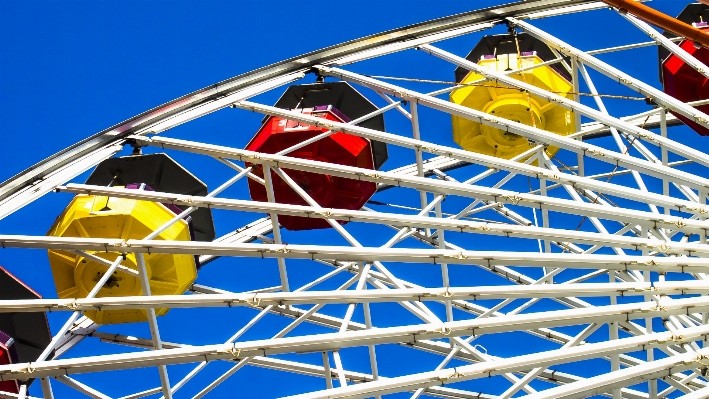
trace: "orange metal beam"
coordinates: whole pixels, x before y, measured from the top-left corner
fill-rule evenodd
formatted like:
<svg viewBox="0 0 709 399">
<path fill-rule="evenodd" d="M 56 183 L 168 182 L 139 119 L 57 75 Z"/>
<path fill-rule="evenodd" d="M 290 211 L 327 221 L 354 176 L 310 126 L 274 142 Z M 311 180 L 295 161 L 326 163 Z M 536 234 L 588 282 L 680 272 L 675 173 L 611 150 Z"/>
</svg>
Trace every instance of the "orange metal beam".
<svg viewBox="0 0 709 399">
<path fill-rule="evenodd" d="M 690 25 L 684 23 L 674 18 L 633 0 L 601 0 L 612 6 L 617 8 L 622 12 L 626 12 L 640 19 L 693 41 L 700 44 L 705 47 L 709 48 L 709 35 L 703 31 Z"/>
</svg>

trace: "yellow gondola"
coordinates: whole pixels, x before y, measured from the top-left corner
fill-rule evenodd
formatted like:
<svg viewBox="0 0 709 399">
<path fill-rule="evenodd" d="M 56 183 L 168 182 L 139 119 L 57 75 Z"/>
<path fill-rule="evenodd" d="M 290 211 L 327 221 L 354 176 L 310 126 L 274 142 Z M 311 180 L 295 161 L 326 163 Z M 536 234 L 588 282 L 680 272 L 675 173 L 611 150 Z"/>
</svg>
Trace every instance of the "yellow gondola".
<svg viewBox="0 0 709 399">
<path fill-rule="evenodd" d="M 574 113 L 559 105 L 515 88 L 492 81 L 483 81 L 483 76 L 469 71 L 458 82 L 469 86 L 454 90 L 449 97 L 451 102 L 561 135 L 569 135 L 575 131 Z M 544 44 L 528 36 L 519 35 L 517 42 L 509 34 L 485 37 L 469 56 L 474 58 L 479 65 L 489 70 L 500 72 L 519 70 L 543 63 L 545 61 L 536 50 L 548 50 Z M 531 148 L 532 144 L 526 138 L 458 116 L 452 116 L 454 141 L 466 150 L 507 159 L 514 157 Z M 509 74 L 513 78 L 573 100 L 573 86 L 569 79 L 558 70 L 550 66 L 542 66 L 521 72 Z M 559 149 L 551 146 L 546 149 L 551 155 Z M 520 45 L 526 49 L 536 48 L 532 51 L 520 51 Z M 465 71 L 457 70 L 456 75 L 461 76 Z M 491 54 L 484 54 L 486 50 Z"/>
</svg>

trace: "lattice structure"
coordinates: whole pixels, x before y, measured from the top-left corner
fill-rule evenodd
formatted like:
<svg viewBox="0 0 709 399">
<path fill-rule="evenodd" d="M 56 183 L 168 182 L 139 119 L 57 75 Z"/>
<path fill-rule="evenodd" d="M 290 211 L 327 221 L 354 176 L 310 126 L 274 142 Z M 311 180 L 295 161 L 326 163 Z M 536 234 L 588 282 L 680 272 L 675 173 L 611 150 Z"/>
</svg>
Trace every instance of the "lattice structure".
<svg viewBox="0 0 709 399">
<path fill-rule="evenodd" d="M 0 301 L 0 312 L 67 312 L 68 320 L 35 362 L 0 365 L 0 381 L 39 379 L 44 398 L 53 398 L 52 385 L 59 381 L 91 397 L 181 397 L 180 390 L 207 374 L 210 382 L 199 387 L 195 398 L 203 397 L 247 367 L 297 375 L 307 382 L 294 384 L 290 391 L 298 398 L 432 397 L 449 398 L 555 398 L 599 396 L 634 399 L 663 397 L 700 398 L 709 396 L 707 379 L 709 323 L 709 275 L 707 154 L 673 135 L 682 125 L 675 114 L 709 129 L 709 116 L 694 108 L 709 101 L 685 103 L 599 59 L 596 55 L 661 44 L 678 57 L 687 57 L 674 42 L 630 15 L 622 16 L 654 40 L 585 52 L 537 27 L 539 20 L 607 8 L 603 2 L 584 0 L 531 0 L 431 21 L 342 44 L 252 71 L 173 101 L 110 128 L 43 161 L 0 185 L 0 217 L 31 210 L 33 201 L 52 191 L 180 205 L 185 210 L 143 239 L 0 235 L 3 248 L 35 248 L 70 252 L 107 268 L 86 298 Z M 573 111 L 574 133 L 562 136 L 448 101 L 456 83 L 431 93 L 419 90 L 426 76 L 386 77 L 358 73 L 352 64 L 405 51 L 439 58 L 451 64 L 479 74 L 482 79 L 464 84 L 509 86 Z M 83 184 L 75 178 L 129 145 L 151 151 L 202 157 L 224 176 L 222 185 L 201 196 Z M 531 69 L 553 65 L 571 76 L 573 95 L 554 93 L 507 75 L 520 71 L 493 71 L 442 49 L 444 40 L 485 31 L 506 23 L 511 32 L 523 32 L 547 44 L 558 57 L 524 67 Z M 257 113 L 326 129 L 309 140 L 273 155 L 172 136 L 170 129 L 217 111 Z M 362 92 L 381 96 L 389 105 L 348 123 L 254 102 L 253 97 L 311 79 L 314 74 L 327 81 L 346 81 Z M 198 278 L 185 295 L 151 296 L 145 261 L 146 254 L 186 254 L 199 256 L 200 275 L 210 269 L 239 267 L 271 269 L 278 282 L 251 272 L 251 292 L 232 292 L 225 283 L 208 285 Z M 448 124 L 438 140 L 424 140 L 423 111 L 466 119 L 528 139 L 531 149 L 508 159 L 463 150 L 453 145 Z M 378 170 L 292 157 L 287 154 L 338 131 L 389 145 L 390 162 Z M 359 210 L 323 208 L 289 177 L 288 171 L 308 172 L 376 183 L 378 192 Z M 154 309 L 173 309 L 166 318 L 182 309 L 203 312 L 216 308 L 230 319 L 226 342 L 191 343 L 190 330 L 162 332 Z M 215 219 L 235 210 L 245 222 L 213 241 L 155 240 L 159 233 L 200 207 L 213 210 Z M 114 392 L 100 392 L 82 381 L 82 373 L 102 372 L 106 379 L 119 370 L 146 368 L 160 371 L 154 389 L 128 394 L 120 383 Z M 97 325 L 81 313 L 97 310 L 146 309 L 150 336 L 131 336 Z M 327 222 L 331 239 L 323 241 L 305 231 L 282 231 L 278 216 L 308 217 Z M 143 296 L 94 297 L 114 273 L 140 280 Z M 352 124 L 384 113 L 404 115 L 412 129 L 394 134 Z M 646 111 L 629 115 L 610 115 L 603 101 L 639 98 L 648 98 Z M 276 175 L 308 205 L 293 205 L 274 202 L 273 180 Z M 265 187 L 268 201 L 253 201 L 246 190 L 228 190 L 248 180 Z M 599 94 L 589 69 L 618 83 L 618 92 Z M 90 340 L 102 340 L 93 356 L 73 355 L 73 349 Z M 189 364 L 189 372 L 168 373 L 168 365 Z M 263 385 L 263 397 L 273 397 L 277 383 Z M 27 397 L 27 385 L 17 394 L 0 392 L 2 398 Z M 708 69 L 694 59 L 686 61 L 706 77 Z M 114 259 L 93 255 L 94 250 L 120 254 Z M 180 338 L 184 341 L 162 342 L 161 333 Z M 585 89 L 595 108 L 580 100 Z M 218 373 L 212 363 L 230 364 Z M 135 260 L 128 268 L 121 253 Z M 205 315 L 205 329 L 214 319 Z"/>
</svg>

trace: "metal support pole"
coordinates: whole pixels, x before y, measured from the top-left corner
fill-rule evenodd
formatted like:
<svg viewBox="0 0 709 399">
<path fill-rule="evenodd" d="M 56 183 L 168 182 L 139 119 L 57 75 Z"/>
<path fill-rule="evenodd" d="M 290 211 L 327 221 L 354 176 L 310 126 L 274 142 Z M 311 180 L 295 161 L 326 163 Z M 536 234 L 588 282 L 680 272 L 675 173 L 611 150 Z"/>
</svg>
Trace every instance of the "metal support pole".
<svg viewBox="0 0 709 399">
<path fill-rule="evenodd" d="M 322 352 L 322 357 L 324 369 L 325 378 L 326 382 L 326 387 L 327 389 L 331 389 L 333 388 L 332 377 L 330 366 L 330 362 L 328 352 Z"/>
<path fill-rule="evenodd" d="M 371 267 L 371 263 L 364 264 L 360 261 L 359 266 L 358 285 L 355 287 L 355 291 L 360 291 L 366 287 L 366 283 Z M 340 353 L 337 350 L 332 352 L 335 362 L 340 384 L 342 386 L 346 386 L 346 379 Z M 352 302 L 348 307 L 340 327 L 339 332 L 343 332 L 348 330 L 348 326 L 355 310 L 356 304 Z"/>
<path fill-rule="evenodd" d="M 660 123 L 660 129 L 662 137 L 667 138 L 667 109 L 663 107 L 659 109 Z M 660 145 L 661 153 L 661 161 L 664 166 L 668 166 L 668 150 L 666 146 Z M 663 195 L 669 196 L 669 181 L 663 177 L 662 181 Z M 670 214 L 671 207 L 665 205 L 664 212 L 667 216 Z"/>
<path fill-rule="evenodd" d="M 446 289 L 450 289 L 450 282 L 447 263 L 441 263 L 441 267 L 442 281 L 443 285 Z M 445 249 L 445 235 L 443 229 L 437 229 L 437 235 L 438 245 L 440 249 Z M 446 311 L 446 321 L 453 321 L 452 303 L 449 299 L 445 301 Z M 443 201 L 438 201 L 435 206 L 436 214 L 436 218 L 442 218 L 442 209 L 441 202 Z M 448 340 L 452 348 L 454 344 L 452 340 Z"/>
<path fill-rule="evenodd" d="M 418 109 L 418 105 L 416 100 L 410 102 L 411 116 L 411 121 L 413 133 L 413 138 L 416 140 L 420 140 L 420 131 Z M 415 151 L 415 159 L 417 167 L 418 175 L 420 177 L 424 177 L 423 166 L 423 157 L 421 149 L 417 148 Z M 427 194 L 424 190 L 419 192 L 421 204 L 421 209 L 426 208 L 427 202 Z M 426 234 L 430 236 L 430 229 L 426 229 Z"/>
<path fill-rule="evenodd" d="M 142 294 L 146 296 L 150 296 L 151 292 L 148 278 L 148 274 L 143 253 L 135 253 L 139 275 L 139 279 L 141 284 Z M 162 350 L 162 343 L 154 309 L 152 308 L 146 310 L 147 316 L 152 338 L 153 344 L 155 350 Z M 169 379 L 165 365 L 159 365 L 158 367 L 162 388 L 163 395 L 167 399 L 172 399 L 172 394 Z"/>
<path fill-rule="evenodd" d="M 540 195 L 546 197 L 548 196 L 547 189 L 547 181 L 542 175 L 539 178 L 540 191 Z M 549 220 L 549 210 L 545 208 L 541 210 L 542 216 L 542 226 L 545 228 L 549 228 L 550 225 Z M 546 164 L 546 158 L 544 153 L 545 149 L 542 145 L 538 151 L 537 157 L 537 161 L 540 166 Z M 550 240 L 544 238 L 544 250 L 547 254 L 551 252 Z M 547 274 L 549 271 L 544 267 L 544 274 Z M 549 282 L 553 284 L 553 280 Z"/>
<path fill-rule="evenodd" d="M 527 22 L 515 18 L 509 17 L 506 19 L 514 25 L 522 28 L 528 33 L 544 42 L 550 46 L 562 50 L 566 55 L 578 57 L 579 61 L 597 70 L 610 78 L 619 82 L 631 89 L 651 98 L 660 105 L 670 109 L 688 118 L 705 127 L 709 127 L 709 116 L 699 110 L 687 105 L 656 88 L 646 83 L 634 78 L 589 54 L 579 50 L 555 37 L 535 27 Z"/>
<path fill-rule="evenodd" d="M 69 330 L 82 313 L 79 311 L 74 311 L 74 312 L 57 333 L 36 360 L 36 362 L 42 362 L 51 354 L 57 344 Z M 120 255 L 109 267 L 89 293 L 86 298 L 91 298 L 95 297 L 103 286 L 117 269 L 123 259 Z"/>
<path fill-rule="evenodd" d="M 617 321 L 614 321 L 608 324 L 609 328 L 609 337 L 610 341 L 619 339 L 619 325 Z M 620 361 L 619 354 L 611 354 L 611 371 L 620 371 Z M 622 399 L 620 388 L 612 390 L 613 399 Z M 608 272 L 609 279 L 609 283 L 616 283 L 615 273 L 617 273 L 613 270 Z M 611 305 L 617 305 L 617 299 L 616 295 L 609 295 Z"/>
<path fill-rule="evenodd" d="M 580 100 L 579 67 L 579 63 L 576 57 L 571 58 L 573 93 L 574 91 L 573 100 L 580 104 Z M 584 159 L 584 153 L 577 153 L 577 174 L 580 176 L 585 176 Z M 581 132 L 581 116 L 579 112 L 574 112 L 574 118 L 575 132 Z M 583 136 L 579 136 L 577 140 L 581 141 L 583 140 Z"/>
<path fill-rule="evenodd" d="M 267 165 L 263 165 L 264 179 L 266 183 L 266 188 L 268 201 L 272 203 L 276 203 L 273 187 L 271 172 L 271 168 Z M 286 267 L 285 260 L 280 258 L 277 260 L 282 289 L 285 292 L 289 291 L 289 285 Z M 270 217 L 272 222 L 274 241 L 278 244 L 282 243 L 280 227 L 278 220 L 278 215 L 271 212 Z"/>
<path fill-rule="evenodd" d="M 372 374 L 373 380 L 378 380 L 379 378 L 378 366 L 375 347 L 374 345 L 368 345 L 368 349 L 370 361 L 370 366 Z M 370 308 L 369 303 L 364 303 L 363 305 L 365 324 L 367 329 L 373 329 L 372 320 Z"/>
<path fill-rule="evenodd" d="M 649 399 L 657 399 L 658 388 L 656 379 L 652 379 L 648 381 L 648 391 Z M 648 335 L 653 333 L 652 318 L 645 318 L 645 324 L 646 326 L 645 331 Z M 655 360 L 654 355 L 654 348 L 651 347 L 646 350 L 646 361 L 651 362 Z M 644 281 L 647 283 L 651 283 L 651 272 L 647 270 L 643 272 Z M 644 239 L 648 237 L 648 230 L 645 228 L 641 228 L 641 235 Z M 644 298 L 646 302 L 652 300 L 653 295 L 645 295 Z M 642 250 L 642 255 L 646 256 L 649 251 L 645 249 Z"/>
<path fill-rule="evenodd" d="M 109 396 L 104 394 L 89 386 L 67 376 L 56 376 L 55 379 L 60 382 L 72 388 L 77 391 L 86 395 L 94 399 L 111 399 Z"/>
<path fill-rule="evenodd" d="M 42 377 L 44 378 L 40 378 L 40 382 L 43 393 L 43 395 L 44 399 L 54 399 L 53 391 L 51 386 L 50 379 L 47 377 Z"/>
<path fill-rule="evenodd" d="M 254 356 L 248 356 L 239 360 L 237 364 L 221 375 L 198 393 L 195 395 L 194 399 L 198 399 L 203 397 L 232 375 L 251 362 L 254 358 Z M 324 305 L 320 304 L 314 306 L 309 310 L 301 315 L 295 320 L 275 334 L 272 339 L 282 338 L 283 337 L 311 316 Z M 346 289 L 357 281 L 356 275 L 336 289 L 338 291 Z M 233 343 L 236 338 L 230 341 Z M 304 290 L 306 288 L 302 287 L 300 288 Z M 245 331 L 246 327 L 241 330 Z"/>
<path fill-rule="evenodd" d="M 341 357 L 339 351 L 334 351 L 332 352 L 335 365 L 336 371 L 338 375 L 338 379 L 339 381 L 340 387 L 345 387 L 347 386 L 347 382 Z"/>
<path fill-rule="evenodd" d="M 699 205 L 705 205 L 706 203 L 708 193 L 707 189 L 699 189 L 697 193 Z M 707 237 L 706 230 L 699 232 L 699 242 L 702 244 L 707 244 Z M 698 215 L 698 219 L 702 221 L 706 220 L 706 216 L 702 214 Z"/>
</svg>

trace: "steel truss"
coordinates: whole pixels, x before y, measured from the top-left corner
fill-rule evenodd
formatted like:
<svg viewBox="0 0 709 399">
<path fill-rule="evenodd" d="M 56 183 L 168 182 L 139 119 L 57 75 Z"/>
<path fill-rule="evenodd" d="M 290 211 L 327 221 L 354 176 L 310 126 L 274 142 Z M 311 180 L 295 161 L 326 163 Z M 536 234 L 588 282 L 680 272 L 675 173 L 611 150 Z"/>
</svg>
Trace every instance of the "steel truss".
<svg viewBox="0 0 709 399">
<path fill-rule="evenodd" d="M 92 398 L 172 396 L 199 374 L 209 374 L 211 383 L 198 387 L 197 399 L 237 378 L 242 367 L 254 367 L 323 378 L 321 385 L 303 384 L 292 390 L 297 398 L 372 397 L 404 392 L 412 398 L 571 398 L 598 395 L 616 398 L 707 397 L 709 322 L 709 249 L 707 245 L 709 180 L 705 176 L 709 155 L 672 138 L 680 114 L 708 128 L 709 117 L 694 107 L 706 102 L 683 103 L 597 58 L 598 54 L 662 45 L 705 75 L 708 69 L 650 26 L 630 16 L 622 15 L 652 41 L 584 52 L 537 27 L 534 20 L 606 8 L 603 2 L 587 0 L 531 0 L 426 22 L 330 47 L 247 73 L 169 102 L 96 134 L 0 184 L 0 219 L 16 212 L 31 212 L 34 200 L 52 191 L 128 198 L 187 206 L 187 210 L 142 240 L 0 235 L 2 248 L 59 249 L 76 252 L 106 265 L 108 271 L 86 298 L 0 301 L 0 312 L 72 312 L 37 361 L 0 367 L 0 380 L 39 378 L 44 398 L 52 398 L 54 380 Z M 405 77 L 376 77 L 351 71 L 350 64 L 403 51 L 434 57 L 480 74 L 485 81 L 517 88 L 576 112 L 577 132 L 566 137 L 454 104 L 442 97 L 460 85 L 426 93 L 411 89 Z M 529 33 L 555 49 L 558 58 L 529 68 L 558 64 L 572 72 L 575 91 L 587 86 L 595 106 L 561 96 L 482 67 L 441 48 L 438 42 L 502 25 Z M 154 150 L 195 154 L 224 167 L 224 183 L 204 197 L 79 184 L 72 179 L 120 151 L 126 143 Z M 258 112 L 327 128 L 327 133 L 274 155 L 158 134 L 219 110 L 223 112 Z M 351 123 L 336 123 L 252 101 L 258 95 L 304 79 L 308 73 L 351 83 L 382 96 L 388 105 Z M 194 254 L 205 268 L 259 267 L 276 258 L 279 284 L 254 281 L 255 289 L 243 293 L 196 282 L 186 295 L 150 296 L 144 253 Z M 525 137 L 535 146 L 509 161 L 441 144 L 418 122 L 424 108 L 468 119 Z M 343 132 L 408 150 L 413 156 L 395 169 L 377 171 L 291 157 L 289 152 L 336 132 Z M 154 308 L 209 308 L 240 308 L 239 329 L 224 342 L 197 345 L 163 341 Z M 323 208 L 289 177 L 289 171 L 314 172 L 377 183 L 379 193 L 361 210 Z M 250 221 L 210 243 L 155 240 L 159 232 L 200 207 L 237 212 Z M 102 392 L 82 381 L 81 373 L 106 372 L 155 366 L 160 373 L 154 388 L 140 392 Z M 610 115 L 588 70 L 595 71 L 651 99 L 656 106 L 636 115 Z M 90 309 L 148 309 L 149 338 L 121 335 L 80 315 Z M 326 220 L 332 228 L 333 242 L 313 244 L 292 232 L 283 235 L 277 217 L 286 215 Z M 146 296 L 109 298 L 94 297 L 112 272 L 138 276 Z M 410 135 L 378 131 L 356 126 L 359 121 L 396 110 L 412 123 Z M 270 172 L 258 178 L 244 162 L 271 170 L 303 197 L 308 206 L 275 203 Z M 267 187 L 268 203 L 222 196 L 226 189 L 249 178 Z M 71 354 L 85 338 L 140 349 L 114 354 L 109 350 L 85 357 Z M 296 262 L 329 267 L 330 271 L 296 288 L 293 277 Z M 403 350 L 426 365 L 423 371 L 412 371 L 381 360 Z M 95 256 L 92 251 L 136 254 L 138 270 Z M 522 353 L 502 355 L 500 344 L 512 338 L 541 344 Z M 440 269 L 441 280 L 422 282 L 406 268 Z M 166 366 L 193 363 L 191 371 L 178 379 Z M 295 361 L 282 355 L 317 352 L 319 361 Z M 458 281 L 461 271 L 486 275 L 482 282 Z M 392 325 L 381 309 L 401 313 L 401 325 Z M 478 244 L 510 242 L 506 250 L 487 250 Z M 285 320 L 285 326 L 273 333 L 266 317 Z M 229 370 L 217 375 L 210 362 L 228 362 Z M 20 395 L 0 392 L 0 398 L 29 398 L 25 384 Z M 400 202 L 382 201 L 386 193 L 397 192 Z M 555 157 L 545 151 L 549 145 L 562 149 Z M 384 239 L 373 247 L 369 233 Z M 584 374 L 569 363 L 586 364 Z M 663 183 L 653 192 L 651 178 Z M 365 356 L 366 369 L 354 357 Z M 494 376 L 494 387 L 482 380 Z"/>
</svg>

